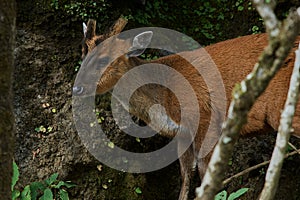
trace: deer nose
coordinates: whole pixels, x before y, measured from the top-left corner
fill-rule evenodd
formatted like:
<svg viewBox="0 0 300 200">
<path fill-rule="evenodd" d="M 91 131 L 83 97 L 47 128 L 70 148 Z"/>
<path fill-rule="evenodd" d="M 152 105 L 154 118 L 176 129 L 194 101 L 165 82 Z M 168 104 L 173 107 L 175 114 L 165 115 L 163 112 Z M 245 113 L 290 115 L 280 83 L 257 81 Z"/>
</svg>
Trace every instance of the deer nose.
<svg viewBox="0 0 300 200">
<path fill-rule="evenodd" d="M 72 90 L 73 90 L 73 94 L 75 95 L 79 95 L 83 93 L 84 89 L 82 86 L 74 86 Z"/>
</svg>

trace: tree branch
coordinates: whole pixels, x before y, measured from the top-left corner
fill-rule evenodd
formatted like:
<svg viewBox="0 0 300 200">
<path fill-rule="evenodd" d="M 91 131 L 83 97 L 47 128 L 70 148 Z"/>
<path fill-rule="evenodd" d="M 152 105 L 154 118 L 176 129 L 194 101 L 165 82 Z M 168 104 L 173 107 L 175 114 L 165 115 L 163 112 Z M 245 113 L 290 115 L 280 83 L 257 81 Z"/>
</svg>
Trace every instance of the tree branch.
<svg viewBox="0 0 300 200">
<path fill-rule="evenodd" d="M 223 181 L 223 186 L 229 183 L 234 179 L 244 175 L 254 170 L 269 164 L 270 162 L 270 160 L 266 161 L 265 161 L 254 166 L 248 168 L 228 178 Z M 295 149 L 294 151 L 286 154 L 284 158 L 288 158 L 288 157 L 296 154 L 300 154 L 300 149 Z"/>
<path fill-rule="evenodd" d="M 291 12 L 286 20 L 282 23 L 277 22 L 277 19 L 270 13 L 273 7 L 273 4 L 265 4 L 261 1 L 254 1 L 264 6 L 260 12 L 269 12 L 269 14 L 264 14 L 263 18 L 266 20 L 276 20 L 276 22 L 264 22 L 269 25 L 268 30 L 270 34 L 269 39 L 269 44 L 255 65 L 253 71 L 239 84 L 234 89 L 233 94 L 233 98 L 228 111 L 228 117 L 223 127 L 222 135 L 214 150 L 213 154 L 210 161 L 209 166 L 203 179 L 202 184 L 196 191 L 197 199 L 208 200 L 214 199 L 215 194 L 221 189 L 223 185 L 222 182 L 228 162 L 232 154 L 234 145 L 239 137 L 239 133 L 242 127 L 247 121 L 247 114 L 258 97 L 262 94 L 273 77 L 280 68 L 294 43 L 293 43 L 300 30 L 300 15 L 296 12 Z M 276 31 L 278 25 L 278 35 Z"/>
<path fill-rule="evenodd" d="M 12 164 L 14 152 L 14 135 L 15 131 L 13 109 L 12 104 L 13 100 L 12 93 L 12 77 L 14 69 L 14 59 L 13 52 L 15 45 L 15 37 L 16 29 L 15 31 L 16 13 L 16 2 L 13 0 L 2 0 L 0 3 L 0 195 L 1 199 L 6 200 L 11 200 L 12 195 L 11 194 L 12 168 Z"/>
<path fill-rule="evenodd" d="M 288 142 L 290 137 L 290 133 L 292 132 L 292 123 L 298 100 L 299 93 L 300 75 L 300 43 L 299 46 L 295 53 L 296 53 L 296 57 L 293 71 L 290 82 L 290 87 L 288 93 L 287 100 L 286 100 L 284 109 L 281 115 L 280 125 L 277 136 L 276 143 L 273 153 L 271 161 L 266 174 L 264 187 L 262 191 L 259 200 L 270 200 L 274 198 L 277 189 L 280 176 L 280 173 L 284 159 L 285 153 L 288 146 Z"/>
<path fill-rule="evenodd" d="M 275 14 L 274 11 L 273 11 L 276 5 L 275 1 L 271 1 L 267 4 L 266 5 L 265 0 L 253 0 L 254 5 L 255 5 L 258 12 L 264 21 L 265 22 L 266 30 L 269 36 L 273 38 L 278 36 L 280 30 L 279 29 L 279 23 Z"/>
</svg>

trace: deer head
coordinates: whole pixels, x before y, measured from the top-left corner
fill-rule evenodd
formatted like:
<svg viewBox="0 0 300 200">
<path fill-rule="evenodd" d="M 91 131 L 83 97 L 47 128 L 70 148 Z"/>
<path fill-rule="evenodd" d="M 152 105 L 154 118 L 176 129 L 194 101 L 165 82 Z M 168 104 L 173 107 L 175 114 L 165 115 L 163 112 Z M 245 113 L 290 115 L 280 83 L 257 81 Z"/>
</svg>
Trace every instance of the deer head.
<svg viewBox="0 0 300 200">
<path fill-rule="evenodd" d="M 82 66 L 90 69 L 85 69 L 79 74 L 76 86 L 73 87 L 73 94 L 78 95 L 92 95 L 95 91 L 94 87 L 96 84 L 96 93 L 101 94 L 106 92 L 113 88 L 116 83 L 129 69 L 142 61 L 136 57 L 143 53 L 150 43 L 153 35 L 152 31 L 146 31 L 136 35 L 131 39 L 119 39 L 116 34 L 120 33 L 127 22 L 121 17 L 110 29 L 110 31 L 102 35 L 95 35 L 96 24 L 96 20 L 89 20 L 87 24 L 83 24 L 84 37 L 82 47 L 82 56 L 83 60 Z"/>
<path fill-rule="evenodd" d="M 86 55 L 94 49 L 95 47 L 106 39 L 114 35 L 116 35 L 120 33 L 123 30 L 127 23 L 127 20 L 122 17 L 120 17 L 109 29 L 108 31 L 101 35 L 96 35 L 96 20 L 91 19 L 89 19 L 86 25 L 83 21 L 83 31 L 84 37 L 82 41 L 82 59 L 84 59 Z"/>
</svg>

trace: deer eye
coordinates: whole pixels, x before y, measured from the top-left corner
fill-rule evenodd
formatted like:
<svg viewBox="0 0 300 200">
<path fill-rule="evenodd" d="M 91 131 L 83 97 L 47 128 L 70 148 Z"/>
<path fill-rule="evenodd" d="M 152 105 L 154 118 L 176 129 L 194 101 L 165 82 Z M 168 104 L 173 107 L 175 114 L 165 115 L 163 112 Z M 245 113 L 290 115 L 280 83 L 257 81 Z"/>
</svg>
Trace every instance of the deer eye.
<svg viewBox="0 0 300 200">
<path fill-rule="evenodd" d="M 77 86 L 73 87 L 72 91 L 73 89 L 73 94 L 75 95 L 79 95 L 83 93 L 84 88 L 80 86 Z"/>
</svg>

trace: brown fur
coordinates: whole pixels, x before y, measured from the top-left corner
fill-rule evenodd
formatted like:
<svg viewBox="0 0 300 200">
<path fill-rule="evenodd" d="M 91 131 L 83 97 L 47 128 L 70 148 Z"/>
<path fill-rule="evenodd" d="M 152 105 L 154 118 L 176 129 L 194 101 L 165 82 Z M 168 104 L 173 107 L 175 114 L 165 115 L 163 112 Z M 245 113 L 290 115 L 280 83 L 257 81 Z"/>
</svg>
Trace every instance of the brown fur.
<svg viewBox="0 0 300 200">
<path fill-rule="evenodd" d="M 189 189 L 189 185 L 195 161 L 197 163 L 200 177 L 204 175 L 211 153 L 204 158 L 198 160 L 197 156 L 210 122 L 210 117 L 213 111 L 211 109 L 212 104 L 207 86 L 198 71 L 189 63 L 177 55 L 170 55 L 150 62 L 157 63 L 164 64 L 175 69 L 185 77 L 191 84 L 197 95 L 201 116 L 199 128 L 193 144 L 180 158 L 181 172 L 183 181 L 179 200 L 187 199 Z M 227 110 L 230 101 L 233 87 L 242 80 L 251 72 L 253 67 L 264 48 L 267 44 L 267 37 L 264 33 L 257 35 L 251 35 L 229 40 L 205 47 L 205 49 L 212 58 L 222 76 L 228 101 L 227 104 Z M 284 65 L 273 79 L 264 93 L 258 99 L 248 114 L 248 121 L 241 131 L 241 135 L 251 135 L 254 133 L 261 133 L 278 129 L 280 115 L 286 99 L 290 77 L 292 72 L 294 61 L 294 54 L 295 48 L 286 60 Z M 131 98 L 130 107 L 130 112 L 143 120 L 147 123 L 150 123 L 148 112 L 149 107 L 154 104 L 160 103 L 164 106 L 169 117 L 177 123 L 180 123 L 180 105 L 175 95 L 169 90 L 163 87 L 155 85 L 147 85 L 138 89 Z M 121 56 L 109 66 L 97 84 L 97 93 L 102 94 L 112 89 L 118 80 L 125 73 L 132 68 L 149 62 L 136 58 L 129 58 L 125 56 Z M 293 121 L 294 135 L 300 137 L 300 105 L 298 101 L 297 109 Z M 103 39 L 103 36 L 95 36 L 94 29 L 90 29 L 93 37 L 84 40 L 88 48 L 88 52 L 96 46 L 96 42 L 99 38 Z M 175 134 L 173 130 L 163 131 L 159 134 L 169 137 L 174 137 Z M 220 129 L 216 128 L 214 133 L 206 133 L 213 137 L 218 137 Z M 176 85 L 180 91 L 180 84 L 171 78 L 168 81 Z M 199 50 L 185 53 L 197 57 Z M 296 38 L 299 42 L 300 37 Z M 105 52 L 100 53 L 105 55 Z M 186 94 L 187 98 L 190 95 Z"/>
</svg>

